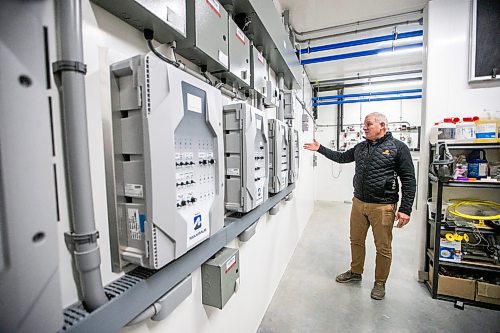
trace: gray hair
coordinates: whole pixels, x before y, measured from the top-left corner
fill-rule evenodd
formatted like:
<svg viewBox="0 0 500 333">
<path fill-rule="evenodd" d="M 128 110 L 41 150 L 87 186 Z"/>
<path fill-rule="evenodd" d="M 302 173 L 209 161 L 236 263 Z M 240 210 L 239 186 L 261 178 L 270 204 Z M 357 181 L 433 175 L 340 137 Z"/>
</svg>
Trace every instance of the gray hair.
<svg viewBox="0 0 500 333">
<path fill-rule="evenodd" d="M 366 115 L 365 119 L 370 116 L 372 116 L 374 117 L 376 122 L 380 123 L 381 122 L 385 123 L 385 124 L 387 128 L 388 123 L 387 118 L 384 114 L 378 112 L 374 112 Z"/>
</svg>

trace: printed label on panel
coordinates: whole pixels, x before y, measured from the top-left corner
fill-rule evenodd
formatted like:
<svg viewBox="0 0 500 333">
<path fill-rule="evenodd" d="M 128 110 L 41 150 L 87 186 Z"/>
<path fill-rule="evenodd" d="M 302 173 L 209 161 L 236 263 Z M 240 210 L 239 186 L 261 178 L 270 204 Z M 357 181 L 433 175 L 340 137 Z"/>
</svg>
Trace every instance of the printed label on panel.
<svg viewBox="0 0 500 333">
<path fill-rule="evenodd" d="M 144 195 L 143 190 L 143 186 L 139 184 L 125 184 L 125 196 L 143 198 Z"/>
</svg>

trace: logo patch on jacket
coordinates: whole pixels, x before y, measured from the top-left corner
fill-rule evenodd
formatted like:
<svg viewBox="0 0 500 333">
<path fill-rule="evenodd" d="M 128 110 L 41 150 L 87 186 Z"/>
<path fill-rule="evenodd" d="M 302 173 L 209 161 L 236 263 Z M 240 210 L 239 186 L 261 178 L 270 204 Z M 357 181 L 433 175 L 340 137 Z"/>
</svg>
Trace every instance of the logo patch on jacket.
<svg viewBox="0 0 500 333">
<path fill-rule="evenodd" d="M 382 154 L 385 155 L 390 155 L 390 151 L 386 149 L 385 149 Z"/>
</svg>

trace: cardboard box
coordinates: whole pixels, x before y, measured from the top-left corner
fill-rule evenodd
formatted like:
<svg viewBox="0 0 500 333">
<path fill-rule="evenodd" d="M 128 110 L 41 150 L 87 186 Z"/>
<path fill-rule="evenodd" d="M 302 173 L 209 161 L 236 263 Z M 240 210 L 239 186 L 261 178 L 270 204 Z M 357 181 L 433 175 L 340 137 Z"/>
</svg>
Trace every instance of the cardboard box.
<svg viewBox="0 0 500 333">
<path fill-rule="evenodd" d="M 451 296 L 471 300 L 475 300 L 476 296 L 476 281 L 471 279 L 464 279 L 447 276 L 440 274 L 438 276 L 438 287 L 437 294 Z M 432 288 L 433 268 L 431 264 L 429 267 L 429 283 Z"/>
<path fill-rule="evenodd" d="M 476 300 L 481 302 L 495 304 L 500 305 L 500 285 L 491 284 L 479 281 L 477 283 Z"/>
</svg>

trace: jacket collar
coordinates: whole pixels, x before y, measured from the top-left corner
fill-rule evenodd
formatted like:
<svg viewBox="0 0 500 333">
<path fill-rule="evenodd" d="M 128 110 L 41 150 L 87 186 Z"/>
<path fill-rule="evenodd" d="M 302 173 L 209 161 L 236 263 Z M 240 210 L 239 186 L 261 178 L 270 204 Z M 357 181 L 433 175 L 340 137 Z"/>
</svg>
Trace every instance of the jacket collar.
<svg viewBox="0 0 500 333">
<path fill-rule="evenodd" d="M 392 138 L 392 133 L 389 131 L 387 131 L 384 136 L 373 141 L 367 140 L 366 141 L 371 144 L 376 145 L 374 144 L 379 144 L 385 141 L 386 139 L 391 138 Z"/>
</svg>

